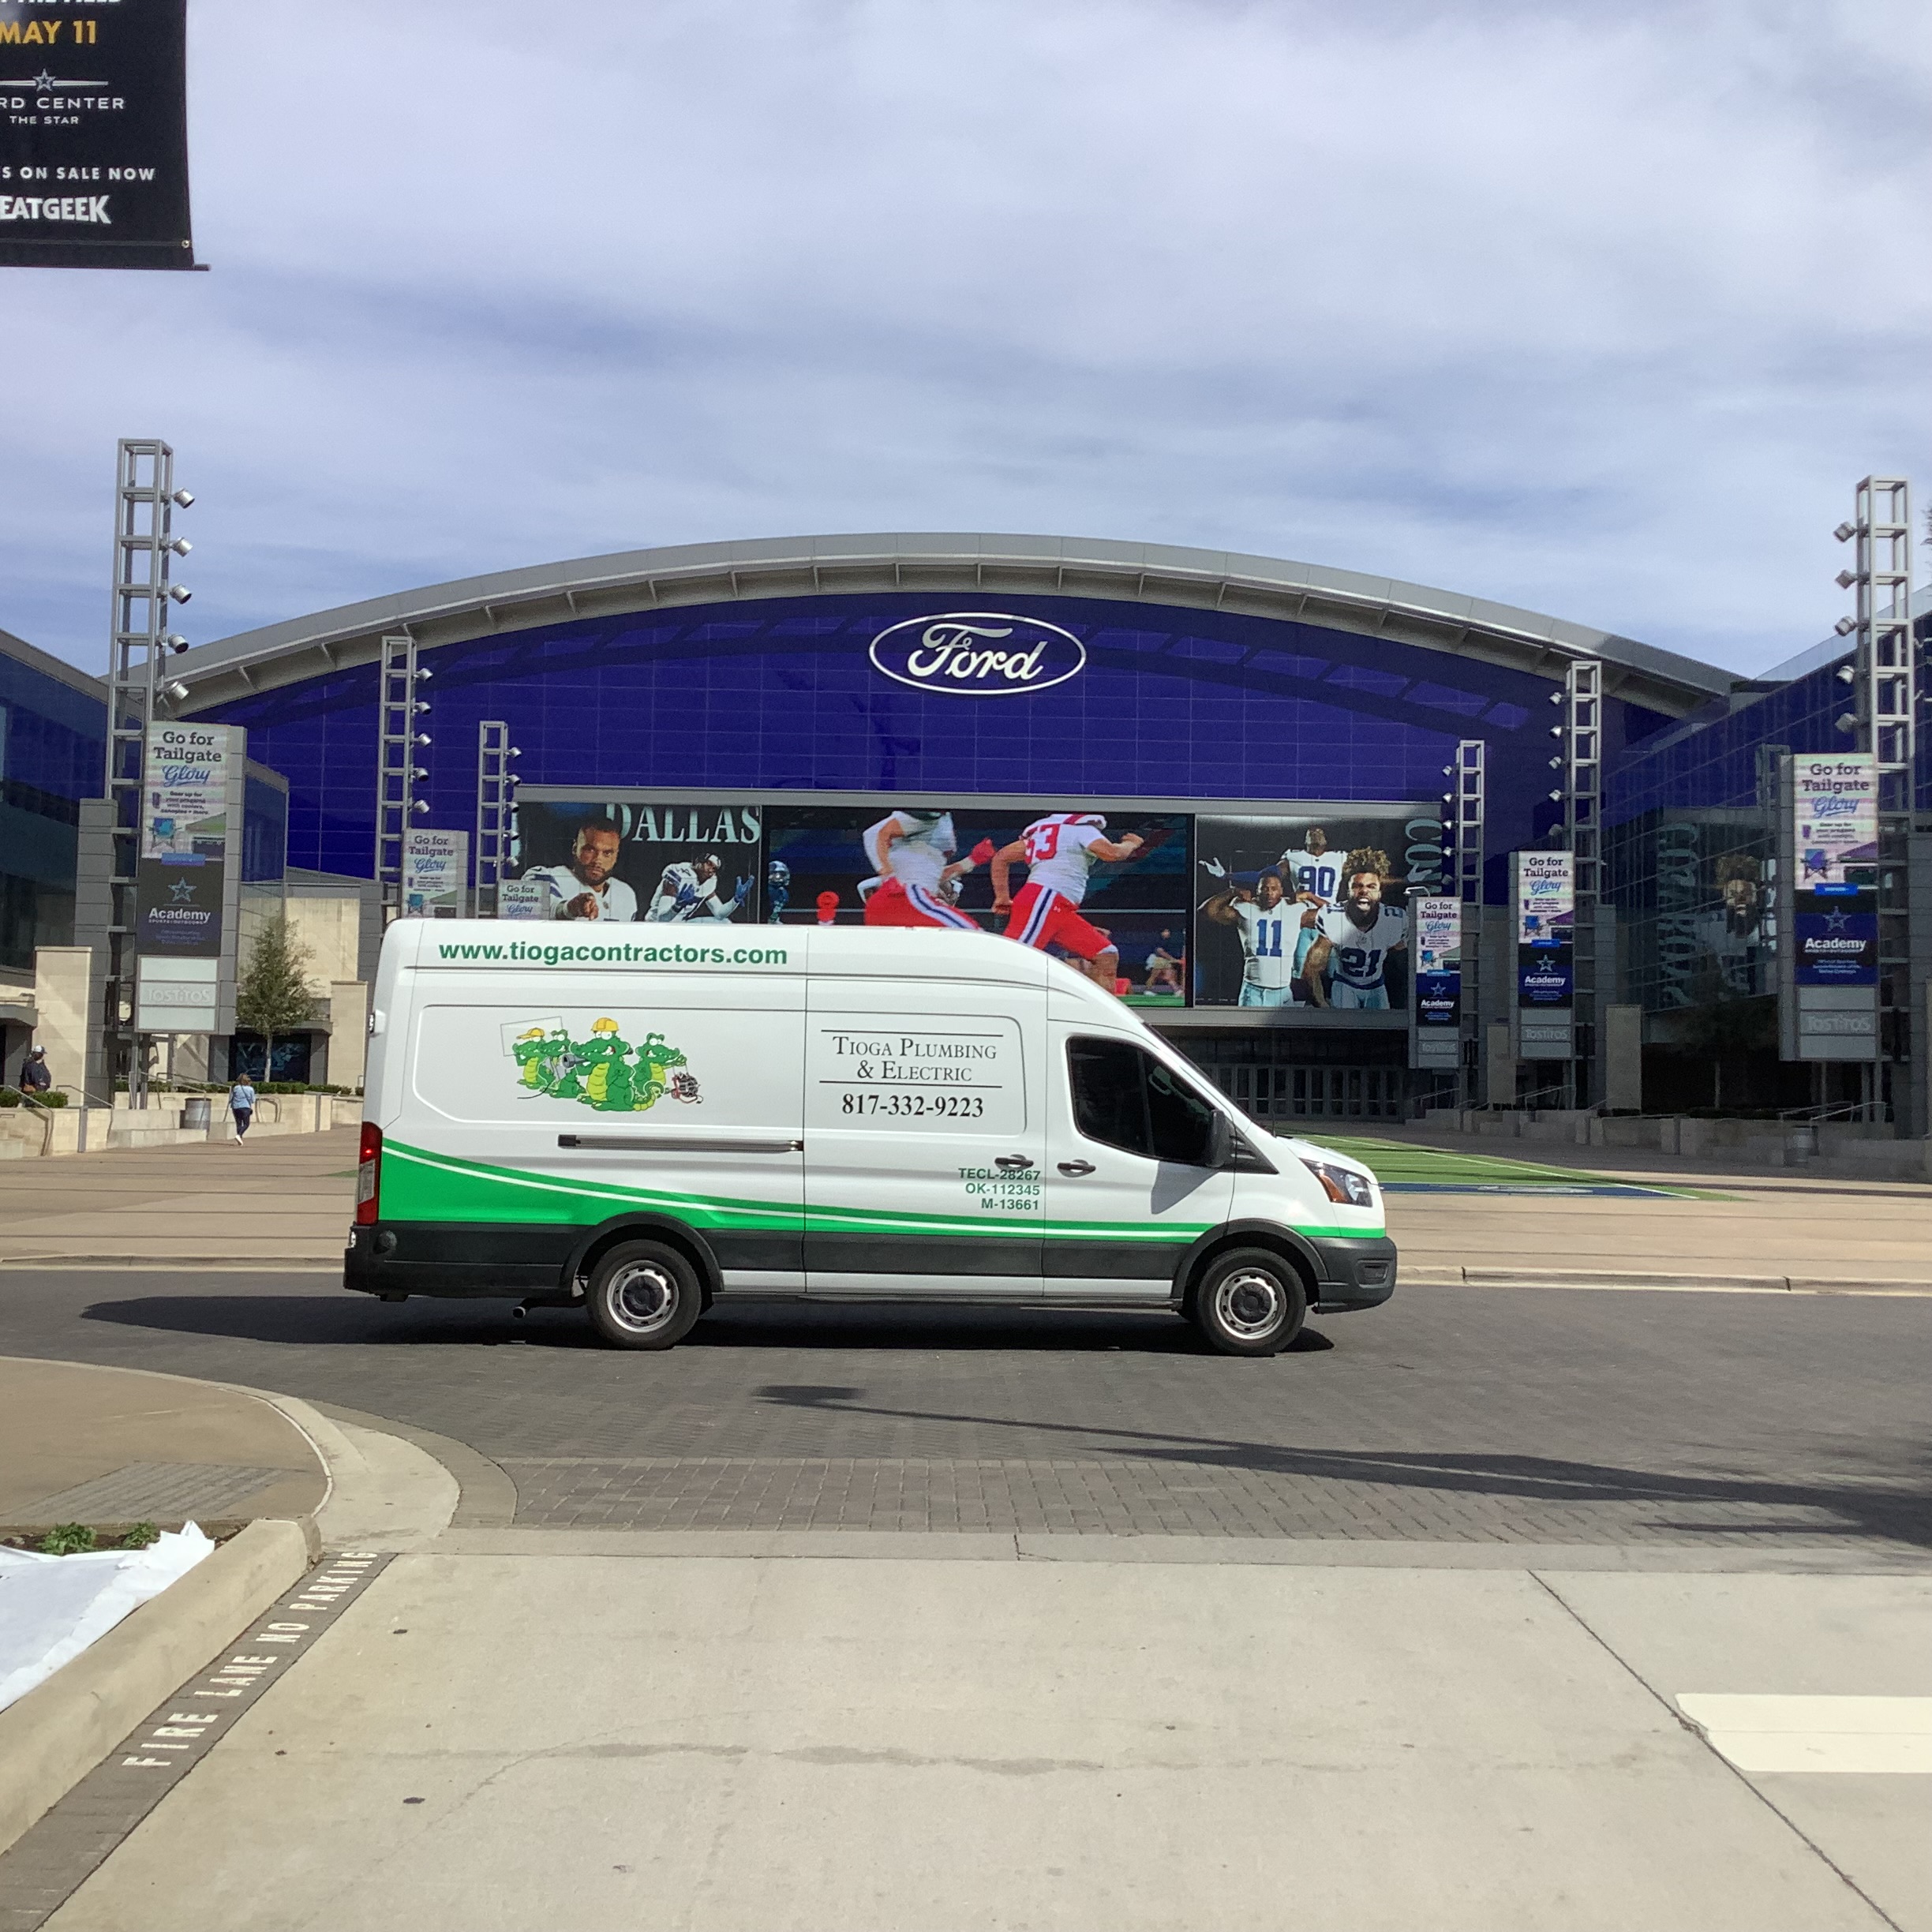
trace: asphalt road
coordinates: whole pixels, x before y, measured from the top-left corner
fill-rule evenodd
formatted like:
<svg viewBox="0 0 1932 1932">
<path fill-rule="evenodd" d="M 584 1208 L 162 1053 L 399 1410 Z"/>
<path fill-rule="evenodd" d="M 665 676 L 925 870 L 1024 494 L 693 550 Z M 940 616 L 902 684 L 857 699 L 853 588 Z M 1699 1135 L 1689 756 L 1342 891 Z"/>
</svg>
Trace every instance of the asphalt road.
<svg viewBox="0 0 1932 1932">
<path fill-rule="evenodd" d="M 514 1322 L 505 1304 L 374 1303 L 313 1275 L 8 1270 L 0 1284 L 0 1353 L 112 1364 L 243 1383 L 385 1417 L 462 1442 L 504 1468 L 519 1492 L 518 1522 L 535 1526 L 1073 1530 L 1466 1542 L 1932 1548 L 1932 1457 L 1927 1455 L 1923 1366 L 1932 1344 L 1932 1298 L 1415 1288 L 1380 1310 L 1318 1322 L 1290 1354 L 1258 1363 L 1211 1356 L 1170 1316 L 835 1309 L 716 1312 L 669 1355 L 625 1355 L 593 1346 L 580 1316 L 547 1310 Z"/>
</svg>

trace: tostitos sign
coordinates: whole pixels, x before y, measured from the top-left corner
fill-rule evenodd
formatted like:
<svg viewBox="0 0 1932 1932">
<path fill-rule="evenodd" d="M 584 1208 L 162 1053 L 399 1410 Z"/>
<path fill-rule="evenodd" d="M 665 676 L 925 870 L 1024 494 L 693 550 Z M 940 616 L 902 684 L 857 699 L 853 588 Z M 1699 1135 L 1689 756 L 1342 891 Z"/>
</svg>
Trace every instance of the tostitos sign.
<svg viewBox="0 0 1932 1932">
<path fill-rule="evenodd" d="M 1043 620 L 1007 614 L 972 612 L 919 617 L 890 626 L 873 638 L 868 654 L 875 668 L 893 680 L 921 691 L 968 697 L 1002 697 L 1040 691 L 1076 676 L 1087 662 L 1084 646 L 1072 633 Z"/>
</svg>

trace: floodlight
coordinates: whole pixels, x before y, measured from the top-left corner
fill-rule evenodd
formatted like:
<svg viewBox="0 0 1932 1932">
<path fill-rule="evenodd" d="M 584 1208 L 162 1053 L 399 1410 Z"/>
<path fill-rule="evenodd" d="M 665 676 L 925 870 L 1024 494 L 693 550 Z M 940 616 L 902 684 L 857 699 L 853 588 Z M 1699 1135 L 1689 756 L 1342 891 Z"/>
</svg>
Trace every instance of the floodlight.
<svg viewBox="0 0 1932 1932">
<path fill-rule="evenodd" d="M 1837 540 L 1841 542 L 1848 541 L 1858 534 L 1856 526 L 1848 522 L 1840 523 L 1834 530 L 1833 534 Z"/>
<path fill-rule="evenodd" d="M 169 649 L 177 653 L 186 651 L 190 647 L 189 640 L 178 634 L 170 633 L 164 636 L 161 642 Z"/>
<path fill-rule="evenodd" d="M 427 802 L 421 799 L 417 799 L 413 802 L 412 811 L 418 814 L 427 814 L 430 809 Z"/>
<path fill-rule="evenodd" d="M 1849 635 L 1858 628 L 1857 620 L 1849 617 L 1841 617 L 1834 625 L 1833 628 L 1837 635 L 1843 636 Z"/>
<path fill-rule="evenodd" d="M 507 755 L 510 758 L 519 758 L 522 754 L 519 747 L 511 747 L 507 749 Z"/>
<path fill-rule="evenodd" d="M 189 695 L 189 687 L 184 683 L 177 680 L 170 682 L 163 687 L 165 694 L 172 702 L 178 703 L 186 699 Z"/>
<path fill-rule="evenodd" d="M 428 668 L 417 668 L 414 673 L 415 677 L 420 680 L 425 680 L 432 678 L 432 672 Z"/>
<path fill-rule="evenodd" d="M 432 743 L 429 735 L 424 733 L 417 733 L 414 741 L 419 746 L 428 747 Z"/>
<path fill-rule="evenodd" d="M 1834 720 L 1834 728 L 1840 732 L 1848 735 L 1856 731 L 1859 720 L 1852 713 L 1844 713 Z"/>
<path fill-rule="evenodd" d="M 431 708 L 427 701 L 418 700 L 414 702 L 413 709 L 415 713 L 427 713 Z"/>
<path fill-rule="evenodd" d="M 170 586 L 168 594 L 177 602 L 183 605 L 190 601 L 193 593 L 184 586 L 178 584 Z"/>
<path fill-rule="evenodd" d="M 1552 691 L 1549 695 L 1549 701 L 1555 705 L 1561 705 L 1564 701 L 1564 694 L 1559 691 Z"/>
<path fill-rule="evenodd" d="M 417 766 L 412 768 L 411 775 L 413 779 L 419 781 L 426 781 L 430 774 L 425 768 Z"/>
<path fill-rule="evenodd" d="M 1448 793 L 1442 795 L 1443 800 L 1445 803 L 1452 802 L 1452 795 Z"/>
<path fill-rule="evenodd" d="M 1840 588 L 1850 588 L 1858 581 L 1856 574 L 1849 570 L 1844 570 L 1838 574 L 1835 580 Z"/>
<path fill-rule="evenodd" d="M 1855 681 L 1855 672 L 1852 666 L 1848 664 L 1839 665 L 1836 673 L 1838 680 L 1848 685 Z"/>
<path fill-rule="evenodd" d="M 1561 758 L 1553 758 L 1548 762 L 1548 768 L 1552 770 L 1561 769 L 1563 762 Z"/>
<path fill-rule="evenodd" d="M 1552 790 L 1548 795 L 1549 800 L 1553 803 L 1561 803 L 1563 795 L 1560 790 Z"/>
</svg>

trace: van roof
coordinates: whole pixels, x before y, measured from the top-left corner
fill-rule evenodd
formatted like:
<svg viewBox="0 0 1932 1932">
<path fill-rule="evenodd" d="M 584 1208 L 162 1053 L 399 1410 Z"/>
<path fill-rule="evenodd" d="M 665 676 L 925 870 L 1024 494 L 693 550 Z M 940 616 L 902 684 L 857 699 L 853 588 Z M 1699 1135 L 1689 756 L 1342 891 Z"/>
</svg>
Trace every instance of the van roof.
<svg viewBox="0 0 1932 1932">
<path fill-rule="evenodd" d="M 993 934 L 859 927 L 763 926 L 714 921 L 601 927 L 597 923 L 407 919 L 394 921 L 384 936 L 384 964 L 396 969 L 468 971 L 635 971 L 690 970 L 748 976 L 790 975 L 930 977 L 1038 986 L 1088 998 L 1123 1016 L 1128 1012 L 1093 982 L 1063 962 Z"/>
</svg>

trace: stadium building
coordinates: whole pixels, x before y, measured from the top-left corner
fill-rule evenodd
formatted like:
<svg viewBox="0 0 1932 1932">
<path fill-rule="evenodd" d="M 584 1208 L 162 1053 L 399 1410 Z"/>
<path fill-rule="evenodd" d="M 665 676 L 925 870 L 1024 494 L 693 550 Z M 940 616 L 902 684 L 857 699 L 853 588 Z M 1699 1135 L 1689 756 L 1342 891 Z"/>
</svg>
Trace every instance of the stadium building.
<svg viewBox="0 0 1932 1932">
<path fill-rule="evenodd" d="M 1105 934 L 1118 987 L 1243 1103 L 1267 1118 L 1398 1118 L 1431 1104 L 1764 1109 L 1889 1101 L 1901 1129 L 1925 1132 L 1923 1048 L 1930 937 L 1915 912 L 1881 964 L 1883 1038 L 1866 1063 L 1803 1064 L 1778 1024 L 1780 932 L 1792 928 L 1781 755 L 1847 752 L 1844 639 L 1754 680 L 1577 623 L 1426 587 L 1267 558 L 1106 541 L 890 534 L 693 545 L 518 569 L 316 613 L 193 649 L 169 664 L 171 720 L 242 728 L 256 790 L 250 889 L 336 906 L 335 1039 L 368 972 L 375 934 L 384 656 L 421 671 L 410 823 L 467 836 L 472 910 L 552 918 L 597 916 L 660 923 L 861 921 L 875 881 L 916 855 L 958 916 L 994 928 L 995 864 L 1037 821 L 1097 818 L 1132 853 L 1092 867 L 1080 915 Z M 1526 1050 L 1515 857 L 1575 847 L 1582 868 L 1563 1056 Z M 1443 894 L 1464 900 L 1462 1009 L 1451 1056 L 1419 1050 L 1413 900 Z M 515 812 L 500 846 L 491 834 L 489 746 L 515 746 Z M 1932 834 L 1908 829 L 1887 910 L 1902 912 L 1908 863 L 1932 880 Z M 280 1070 L 314 1072 L 332 1029 L 325 1019 Z M 51 882 L 39 944 L 71 941 Z M 27 964 L 9 880 L 7 968 Z M 1932 809 L 1922 758 L 1911 803 Z M 44 672 L 66 703 L 78 680 Z"/>
</svg>

